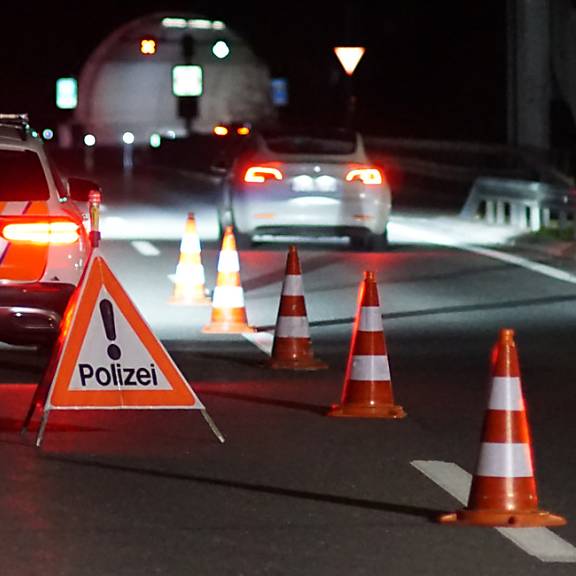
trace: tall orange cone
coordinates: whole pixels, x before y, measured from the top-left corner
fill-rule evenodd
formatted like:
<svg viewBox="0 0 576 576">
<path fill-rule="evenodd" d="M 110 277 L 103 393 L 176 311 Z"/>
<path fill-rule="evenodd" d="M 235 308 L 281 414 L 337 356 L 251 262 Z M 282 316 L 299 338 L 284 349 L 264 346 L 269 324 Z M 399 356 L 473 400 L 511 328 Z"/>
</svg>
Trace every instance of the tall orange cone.
<svg viewBox="0 0 576 576">
<path fill-rule="evenodd" d="M 406 414 L 402 407 L 394 404 L 389 365 L 376 281 L 374 272 L 366 271 L 359 290 L 358 307 L 351 344 L 344 385 L 340 405 L 334 405 L 328 413 L 328 416 L 370 418 L 404 418 Z"/>
<path fill-rule="evenodd" d="M 269 366 L 275 369 L 310 370 L 315 370 L 327 368 L 325 363 L 314 357 L 311 342 L 304 295 L 301 269 L 297 249 L 293 245 L 289 247 L 286 265 L 285 277 L 283 283 L 271 356 Z"/>
<path fill-rule="evenodd" d="M 169 301 L 170 304 L 189 305 L 204 305 L 210 303 L 205 286 L 205 278 L 204 269 L 201 259 L 201 248 L 194 213 L 189 212 L 187 218 L 184 234 L 180 246 L 180 254 L 175 276 L 173 293 Z"/>
<path fill-rule="evenodd" d="M 538 509 L 538 504 L 530 435 L 521 383 L 519 365 L 513 329 L 502 329 L 493 352 L 491 389 L 484 422 L 483 435 L 476 472 L 473 478 L 467 507 L 454 513 L 444 515 L 439 518 L 440 522 L 471 525 L 520 527 L 556 526 L 566 524 L 565 518 Z"/>
<path fill-rule="evenodd" d="M 232 334 L 251 332 L 255 333 L 256 329 L 248 325 L 244 299 L 244 293 L 241 283 L 239 258 L 232 226 L 226 226 L 218 261 L 218 270 L 217 281 L 213 296 L 211 320 L 209 324 L 203 327 L 202 333 Z"/>
</svg>

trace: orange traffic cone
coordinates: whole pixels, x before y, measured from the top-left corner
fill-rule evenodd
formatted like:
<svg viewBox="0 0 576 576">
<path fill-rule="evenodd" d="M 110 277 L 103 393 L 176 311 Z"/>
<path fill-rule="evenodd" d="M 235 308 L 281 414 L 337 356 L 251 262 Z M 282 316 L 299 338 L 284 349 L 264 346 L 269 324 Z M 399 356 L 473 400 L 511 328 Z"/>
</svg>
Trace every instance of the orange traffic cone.
<svg viewBox="0 0 576 576">
<path fill-rule="evenodd" d="M 406 414 L 402 407 L 394 404 L 386 344 L 384 335 L 376 281 L 374 272 L 367 271 L 360 286 L 358 307 L 350 350 L 344 386 L 340 405 L 334 405 L 328 413 L 328 416 L 374 418 L 404 418 Z"/>
<path fill-rule="evenodd" d="M 315 370 L 327 368 L 326 364 L 314 357 L 310 338 L 299 258 L 296 247 L 292 245 L 289 249 L 277 320 L 271 358 L 268 366 L 277 369 L 308 370 Z"/>
<path fill-rule="evenodd" d="M 241 285 L 239 258 L 232 226 L 227 226 L 225 232 L 219 256 L 217 281 L 213 296 L 211 320 L 209 324 L 203 327 L 202 332 L 207 333 L 231 334 L 250 332 L 255 332 L 256 329 L 248 325 L 244 299 L 243 289 Z"/>
<path fill-rule="evenodd" d="M 205 286 L 205 279 L 204 268 L 201 261 L 201 247 L 194 214 L 189 211 L 184 232 L 180 247 L 180 255 L 175 276 L 173 293 L 169 301 L 170 304 L 189 305 L 204 305 L 210 303 Z"/>
<path fill-rule="evenodd" d="M 502 329 L 492 357 L 492 378 L 490 396 L 484 422 L 483 437 L 476 472 L 472 483 L 467 507 L 454 513 L 443 515 L 438 519 L 443 523 L 456 523 L 470 525 L 521 527 L 554 526 L 566 524 L 565 518 L 538 509 L 538 501 L 534 474 L 531 441 L 521 384 L 519 365 L 513 329 Z"/>
</svg>

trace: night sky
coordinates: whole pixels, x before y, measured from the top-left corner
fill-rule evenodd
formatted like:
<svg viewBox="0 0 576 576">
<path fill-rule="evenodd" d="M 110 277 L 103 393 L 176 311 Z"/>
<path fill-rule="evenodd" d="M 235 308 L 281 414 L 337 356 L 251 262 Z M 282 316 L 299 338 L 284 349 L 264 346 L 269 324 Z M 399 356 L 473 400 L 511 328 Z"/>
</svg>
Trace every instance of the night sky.
<svg viewBox="0 0 576 576">
<path fill-rule="evenodd" d="M 129 6 L 119 3 L 54 3 L 50 6 L 1 9 L 3 48 L 0 52 L 0 111 L 29 111 L 32 120 L 44 122 L 59 118 L 54 103 L 54 82 L 59 76 L 78 75 L 84 61 L 103 38 L 121 24 L 151 12 L 184 10 L 224 21 L 242 35 L 269 66 L 273 75 L 285 77 L 289 80 L 291 104 L 285 115 L 287 119 L 320 119 L 336 123 L 341 116 L 345 90 L 345 76 L 332 51 L 337 44 L 362 44 L 367 50 L 354 75 L 354 88 L 358 98 L 358 124 L 363 131 L 384 136 L 417 138 L 454 139 L 501 142 L 505 135 L 506 70 L 505 1 L 466 2 L 398 0 L 394 2 L 270 2 L 245 0 L 228 5 L 214 2 L 158 2 L 142 0 Z"/>
</svg>

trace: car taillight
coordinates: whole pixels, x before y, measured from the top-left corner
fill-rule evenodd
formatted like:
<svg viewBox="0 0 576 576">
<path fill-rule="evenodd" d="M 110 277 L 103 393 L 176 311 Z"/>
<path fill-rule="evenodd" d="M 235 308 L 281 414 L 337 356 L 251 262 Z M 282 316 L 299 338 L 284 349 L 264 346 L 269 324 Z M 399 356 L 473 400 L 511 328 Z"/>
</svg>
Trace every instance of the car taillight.
<svg viewBox="0 0 576 576">
<path fill-rule="evenodd" d="M 236 131 L 238 135 L 242 136 L 246 136 L 250 134 L 250 128 L 245 126 L 241 126 L 243 127 L 238 127 Z"/>
<path fill-rule="evenodd" d="M 380 170 L 376 168 L 371 168 L 363 167 L 361 168 L 355 168 L 350 170 L 347 174 L 345 179 L 349 182 L 360 181 L 367 185 L 378 185 L 382 184 L 383 180 L 382 174 Z"/>
<path fill-rule="evenodd" d="M 262 183 L 268 180 L 282 180 L 283 178 L 282 172 L 278 168 L 266 166 L 252 166 L 247 169 L 244 176 L 244 182 L 251 183 Z"/>
<path fill-rule="evenodd" d="M 213 133 L 218 136 L 225 136 L 227 135 L 229 131 L 227 127 L 220 125 L 218 125 L 213 128 Z"/>
<path fill-rule="evenodd" d="M 61 245 L 72 244 L 78 241 L 80 237 L 80 229 L 77 223 L 70 220 L 54 220 L 50 221 L 31 221 L 5 224 L 2 228 L 1 235 L 4 239 L 10 242 L 34 244 L 39 245 Z"/>
</svg>

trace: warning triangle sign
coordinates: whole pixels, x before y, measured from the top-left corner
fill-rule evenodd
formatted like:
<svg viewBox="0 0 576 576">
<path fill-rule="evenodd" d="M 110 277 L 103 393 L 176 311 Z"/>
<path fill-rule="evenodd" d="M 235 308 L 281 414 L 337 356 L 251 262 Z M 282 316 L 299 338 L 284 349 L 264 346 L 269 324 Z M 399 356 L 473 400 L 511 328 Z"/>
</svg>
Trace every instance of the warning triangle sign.
<svg viewBox="0 0 576 576">
<path fill-rule="evenodd" d="M 202 403 L 139 312 L 105 261 L 96 251 L 91 259 L 73 300 L 69 305 L 63 321 L 57 356 L 51 360 L 53 374 L 45 405 L 45 410 L 58 409 L 205 409 Z"/>
</svg>

